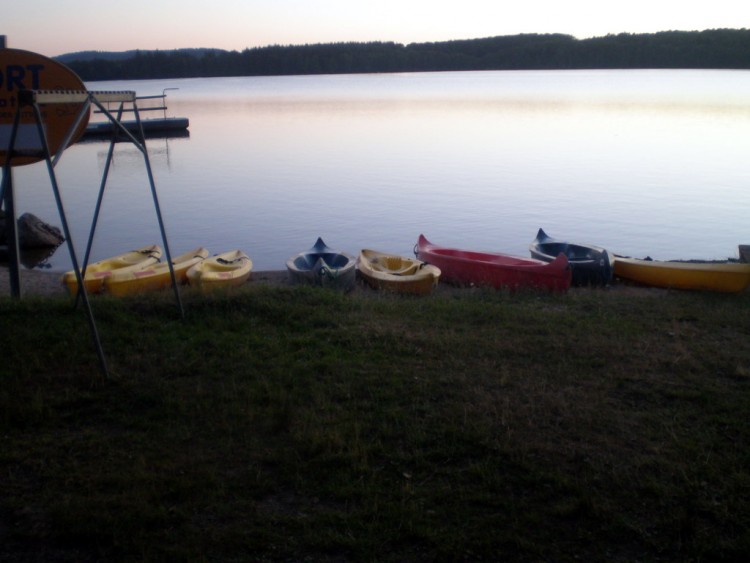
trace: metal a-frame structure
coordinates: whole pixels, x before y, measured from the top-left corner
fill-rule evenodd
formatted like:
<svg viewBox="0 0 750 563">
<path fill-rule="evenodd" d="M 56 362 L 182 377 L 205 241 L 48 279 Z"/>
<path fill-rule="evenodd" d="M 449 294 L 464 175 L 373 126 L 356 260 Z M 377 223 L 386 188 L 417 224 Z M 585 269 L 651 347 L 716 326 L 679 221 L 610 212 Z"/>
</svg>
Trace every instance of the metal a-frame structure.
<svg viewBox="0 0 750 563">
<path fill-rule="evenodd" d="M 184 311 L 176 279 L 150 162 L 145 143 L 145 136 L 136 102 L 136 93 L 132 91 L 104 92 L 59 90 L 20 90 L 18 97 L 18 103 L 6 153 L 0 198 L 5 204 L 7 222 L 11 294 L 20 299 L 19 257 L 12 175 L 12 157 L 39 157 L 46 162 L 63 230 L 78 284 L 77 305 L 79 298 L 83 301 L 103 375 L 108 377 L 108 370 L 97 329 L 84 283 L 84 279 L 110 168 L 113 158 L 115 144 L 123 138 L 133 143 L 143 156 L 176 300 L 180 314 L 184 319 Z M 98 108 L 112 124 L 112 136 L 100 187 L 82 268 L 79 267 L 54 170 L 57 163 L 86 117 L 92 105 Z M 50 154 L 40 104 L 81 104 L 80 110 L 54 157 Z M 18 135 L 22 112 L 32 109 L 40 146 L 30 148 L 20 145 Z M 126 104 L 130 104 L 136 120 L 140 140 L 122 124 L 121 120 Z M 119 104 L 115 116 L 103 104 Z"/>
</svg>

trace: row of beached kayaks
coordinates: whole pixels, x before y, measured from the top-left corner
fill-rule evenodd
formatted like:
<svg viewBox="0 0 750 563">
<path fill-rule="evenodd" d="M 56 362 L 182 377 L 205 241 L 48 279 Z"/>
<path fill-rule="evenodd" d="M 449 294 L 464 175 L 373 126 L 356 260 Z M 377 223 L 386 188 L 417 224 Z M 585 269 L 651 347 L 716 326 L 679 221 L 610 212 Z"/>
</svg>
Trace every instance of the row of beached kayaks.
<svg viewBox="0 0 750 563">
<path fill-rule="evenodd" d="M 615 278 L 644 286 L 671 289 L 737 293 L 746 289 L 750 284 L 750 248 L 746 245 L 739 245 L 739 260 L 675 260 L 665 261 L 627 257 L 612 253 L 603 248 L 587 244 L 576 244 L 554 239 L 539 228 L 537 236 L 530 246 L 531 257 L 549 262 L 559 255 L 564 255 L 568 258 L 572 275 L 571 283 L 578 286 L 591 285 L 607 285 Z"/>
<path fill-rule="evenodd" d="M 320 238 L 311 249 L 292 258 L 286 264 L 294 280 L 347 290 L 353 288 L 355 263 L 361 277 L 373 287 L 407 293 L 428 294 L 440 280 L 457 285 L 515 289 L 530 288 L 564 292 L 571 286 L 607 286 L 616 278 L 642 285 L 662 288 L 727 292 L 741 292 L 750 285 L 750 247 L 740 245 L 740 261 L 661 261 L 635 259 L 614 254 L 599 246 L 561 241 L 549 236 L 541 228 L 529 247 L 531 258 L 453 248 L 434 244 L 421 234 L 414 249 L 415 259 L 392 255 L 370 250 L 362 250 L 357 260 L 343 252 L 331 250 Z"/>
<path fill-rule="evenodd" d="M 344 252 L 332 250 L 319 237 L 313 247 L 290 258 L 286 263 L 291 281 L 349 291 L 354 287 L 357 272 L 371 287 L 404 293 L 419 294 L 430 293 L 437 285 L 441 270 L 413 258 L 408 258 L 366 249 L 361 250 L 359 260 Z M 160 290 L 173 286 L 169 263 L 161 261 L 163 251 L 158 245 L 152 245 L 89 264 L 85 267 L 83 281 L 88 293 L 106 293 L 121 296 Z M 237 250 L 210 257 L 206 248 L 197 248 L 172 259 L 172 269 L 177 283 L 206 288 L 230 287 L 243 284 L 250 278 L 253 263 L 244 252 Z M 72 295 L 79 291 L 75 270 L 64 273 L 62 280 Z"/>
<path fill-rule="evenodd" d="M 157 245 L 152 245 L 89 264 L 85 268 L 83 282 L 88 293 L 99 293 L 104 292 L 120 296 L 159 290 L 172 287 L 172 274 L 168 262 L 162 262 L 162 249 Z M 239 285 L 248 281 L 252 268 L 252 261 L 243 251 L 235 250 L 209 257 L 209 251 L 204 248 L 197 248 L 172 259 L 172 269 L 177 283 L 207 288 Z M 63 276 L 62 280 L 72 295 L 78 293 L 78 283 L 75 271 L 68 271 Z"/>
<path fill-rule="evenodd" d="M 347 291 L 353 289 L 356 281 L 357 273 L 370 287 L 406 294 L 428 294 L 437 286 L 441 273 L 439 268 L 414 258 L 395 255 L 369 249 L 362 249 L 357 258 L 345 252 L 329 248 L 319 237 L 315 244 L 308 250 L 291 257 L 286 264 L 290 277 L 293 282 L 327 287 Z"/>
<path fill-rule="evenodd" d="M 439 280 L 456 285 L 517 289 L 528 288 L 563 291 L 572 286 L 607 286 L 615 278 L 653 287 L 724 292 L 741 292 L 750 285 L 750 247 L 740 244 L 740 261 L 660 261 L 622 257 L 598 246 L 555 240 L 540 229 L 529 247 L 531 258 L 438 246 L 421 234 L 414 248 L 415 258 L 366 249 L 361 250 L 358 257 L 328 247 L 320 237 L 309 250 L 290 257 L 286 264 L 292 282 L 333 288 L 346 291 L 353 289 L 358 276 L 373 288 L 408 294 L 428 294 L 437 286 Z M 161 261 L 162 249 L 154 245 L 87 265 L 84 280 L 88 292 L 95 293 L 105 291 L 115 295 L 127 295 L 171 287 L 172 281 L 169 264 Z M 209 257 L 207 249 L 198 248 L 172 259 L 172 268 L 177 282 L 203 287 L 228 287 L 245 283 L 251 274 L 252 262 L 244 252 L 237 250 Z M 75 273 L 70 270 L 62 278 L 73 295 L 79 290 Z"/>
</svg>

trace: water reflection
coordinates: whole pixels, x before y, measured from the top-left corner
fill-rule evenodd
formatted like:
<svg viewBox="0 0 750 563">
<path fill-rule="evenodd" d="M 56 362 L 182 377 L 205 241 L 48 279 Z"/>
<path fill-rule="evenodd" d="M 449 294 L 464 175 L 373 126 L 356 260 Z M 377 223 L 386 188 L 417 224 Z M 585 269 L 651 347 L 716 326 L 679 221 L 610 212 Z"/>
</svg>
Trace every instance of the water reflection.
<svg viewBox="0 0 750 563">
<path fill-rule="evenodd" d="M 148 145 L 173 253 L 203 245 L 213 252 L 242 247 L 260 269 L 283 269 L 284 261 L 318 236 L 349 253 L 367 247 L 408 254 L 420 232 L 447 245 L 527 255 L 527 246 L 540 226 L 555 236 L 591 242 L 624 254 L 658 258 L 725 257 L 734 254 L 738 243 L 748 240 L 745 217 L 750 197 L 746 191 L 750 84 L 750 73 L 731 71 L 585 71 L 579 72 L 437 73 L 424 74 L 202 79 L 96 84 L 95 89 L 134 89 L 142 96 L 177 86 L 169 101 L 170 113 L 191 118 L 189 139 L 152 139 Z M 123 143 L 116 150 L 94 250 L 95 259 L 160 240 L 141 154 Z M 60 161 L 58 173 L 78 249 L 85 243 L 106 155 L 106 144 L 72 146 Z M 17 178 L 20 206 L 54 223 L 56 213 L 44 169 L 29 167 Z M 65 269 L 67 256 L 59 252 L 50 260 L 55 269 Z"/>
</svg>

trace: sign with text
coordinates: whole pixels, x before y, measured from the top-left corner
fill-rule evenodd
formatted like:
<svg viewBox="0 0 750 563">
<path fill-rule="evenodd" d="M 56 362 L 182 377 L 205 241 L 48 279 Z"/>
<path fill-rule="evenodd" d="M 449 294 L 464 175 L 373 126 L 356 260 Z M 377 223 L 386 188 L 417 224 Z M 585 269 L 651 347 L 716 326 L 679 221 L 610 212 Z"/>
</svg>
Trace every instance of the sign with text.
<svg viewBox="0 0 750 563">
<path fill-rule="evenodd" d="M 85 85 L 75 73 L 63 64 L 38 54 L 26 51 L 6 48 L 0 50 L 0 165 L 5 163 L 10 143 L 13 124 L 19 107 L 19 92 L 24 90 L 85 91 Z M 51 156 L 57 154 L 70 130 L 74 125 L 82 107 L 82 103 L 57 103 L 53 104 L 40 104 L 43 128 L 45 132 Z M 31 107 L 23 107 L 15 141 L 11 162 L 12 166 L 26 165 L 40 160 L 44 157 L 40 153 L 42 146 L 34 113 Z M 72 143 L 79 139 L 85 129 L 89 119 L 88 112 L 77 127 L 70 141 Z"/>
</svg>

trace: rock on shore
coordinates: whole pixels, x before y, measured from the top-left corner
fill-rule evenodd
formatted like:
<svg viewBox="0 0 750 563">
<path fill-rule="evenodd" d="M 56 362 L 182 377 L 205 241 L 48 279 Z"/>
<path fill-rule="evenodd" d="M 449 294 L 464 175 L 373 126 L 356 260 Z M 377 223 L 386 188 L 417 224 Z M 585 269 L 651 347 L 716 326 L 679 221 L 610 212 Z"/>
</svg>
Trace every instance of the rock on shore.
<svg viewBox="0 0 750 563">
<path fill-rule="evenodd" d="M 58 247 L 65 239 L 60 229 L 45 222 L 35 215 L 30 213 L 25 213 L 17 219 L 18 244 L 20 248 L 29 249 L 52 247 Z M 0 217 L 0 242 L 5 242 L 5 216 Z"/>
</svg>

